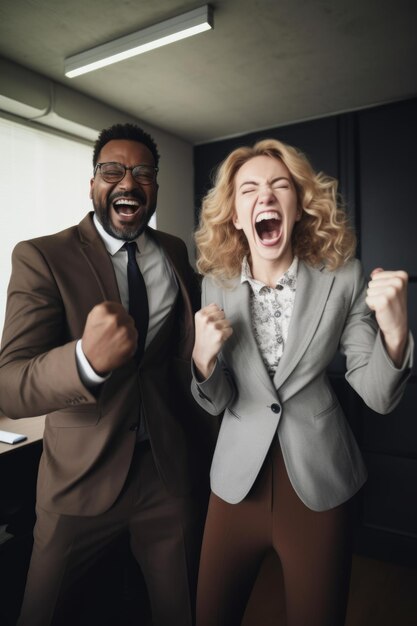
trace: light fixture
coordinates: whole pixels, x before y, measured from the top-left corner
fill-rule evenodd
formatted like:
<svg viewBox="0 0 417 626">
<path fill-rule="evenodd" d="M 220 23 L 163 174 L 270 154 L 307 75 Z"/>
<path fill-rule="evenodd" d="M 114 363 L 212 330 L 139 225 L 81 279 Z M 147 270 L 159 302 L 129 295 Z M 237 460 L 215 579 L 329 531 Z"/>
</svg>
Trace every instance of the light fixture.
<svg viewBox="0 0 417 626">
<path fill-rule="evenodd" d="M 148 51 L 191 36 L 213 28 L 213 12 L 210 5 L 203 6 L 162 22 L 66 58 L 64 62 L 66 76 L 72 78 Z"/>
</svg>

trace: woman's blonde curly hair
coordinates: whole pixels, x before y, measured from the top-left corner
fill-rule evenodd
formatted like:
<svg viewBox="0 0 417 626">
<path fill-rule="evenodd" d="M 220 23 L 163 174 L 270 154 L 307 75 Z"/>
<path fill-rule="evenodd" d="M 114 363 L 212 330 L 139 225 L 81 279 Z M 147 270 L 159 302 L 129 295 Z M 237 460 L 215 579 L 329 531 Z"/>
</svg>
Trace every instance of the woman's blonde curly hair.
<svg viewBox="0 0 417 626">
<path fill-rule="evenodd" d="M 296 189 L 301 218 L 295 225 L 292 236 L 293 252 L 300 259 L 313 266 L 324 263 L 330 271 L 338 268 L 354 255 L 356 246 L 356 237 L 348 222 L 347 216 L 339 201 L 337 190 L 338 183 L 335 179 L 320 172 L 316 174 L 306 156 L 299 150 L 274 139 L 265 139 L 258 142 L 252 147 L 241 147 L 234 150 L 224 161 L 217 170 L 213 187 L 207 194 L 203 200 L 199 226 L 195 234 L 197 249 L 197 268 L 202 275 L 210 275 L 219 280 L 230 279 L 240 275 L 242 261 L 245 255 L 249 255 L 249 248 L 247 240 L 242 230 L 237 230 L 233 224 L 235 189 L 234 183 L 237 172 L 244 163 L 255 157 L 264 155 L 280 159 L 289 170 Z"/>
</svg>

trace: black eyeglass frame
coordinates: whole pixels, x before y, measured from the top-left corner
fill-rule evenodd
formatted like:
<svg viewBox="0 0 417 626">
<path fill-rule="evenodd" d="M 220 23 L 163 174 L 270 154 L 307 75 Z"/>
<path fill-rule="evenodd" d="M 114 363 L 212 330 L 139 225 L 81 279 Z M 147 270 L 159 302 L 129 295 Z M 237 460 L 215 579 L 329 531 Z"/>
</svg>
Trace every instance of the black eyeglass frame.
<svg viewBox="0 0 417 626">
<path fill-rule="evenodd" d="M 112 183 L 116 184 L 125 178 L 127 171 L 131 171 L 133 177 L 135 181 L 144 184 L 151 184 L 155 182 L 156 178 L 159 168 L 155 166 L 140 164 L 130 167 L 118 162 L 101 162 L 97 163 L 94 169 L 94 177 L 99 169 L 102 177 L 105 182 Z M 102 165 L 115 165 L 119 167 L 124 169 L 124 174 L 117 180 L 107 181 L 101 169 Z M 154 172 L 153 178 L 148 180 L 138 179 L 134 174 L 134 170 L 138 170 L 145 168 Z"/>
</svg>

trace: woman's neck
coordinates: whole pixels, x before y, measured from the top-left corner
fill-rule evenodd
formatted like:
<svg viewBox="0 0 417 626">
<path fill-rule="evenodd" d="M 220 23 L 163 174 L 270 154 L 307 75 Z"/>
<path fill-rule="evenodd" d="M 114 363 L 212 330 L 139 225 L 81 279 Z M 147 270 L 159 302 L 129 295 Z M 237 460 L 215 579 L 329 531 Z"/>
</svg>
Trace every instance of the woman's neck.
<svg viewBox="0 0 417 626">
<path fill-rule="evenodd" d="M 279 280 L 292 264 L 294 256 L 287 259 L 279 259 L 272 261 L 253 262 L 253 260 L 250 261 L 250 265 L 252 276 L 254 279 L 259 281 L 272 288 L 276 286 Z"/>
</svg>

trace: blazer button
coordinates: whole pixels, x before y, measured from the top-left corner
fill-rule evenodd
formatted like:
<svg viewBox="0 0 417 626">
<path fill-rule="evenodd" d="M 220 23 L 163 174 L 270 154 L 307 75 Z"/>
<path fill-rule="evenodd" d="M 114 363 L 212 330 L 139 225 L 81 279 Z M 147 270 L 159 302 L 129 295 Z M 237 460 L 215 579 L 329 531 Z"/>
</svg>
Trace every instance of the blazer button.
<svg viewBox="0 0 417 626">
<path fill-rule="evenodd" d="M 139 424 L 135 423 L 130 426 L 129 430 L 133 432 L 138 430 L 139 426 Z"/>
<path fill-rule="evenodd" d="M 270 408 L 275 413 L 280 413 L 281 409 L 280 405 L 276 403 L 273 403 Z"/>
</svg>

